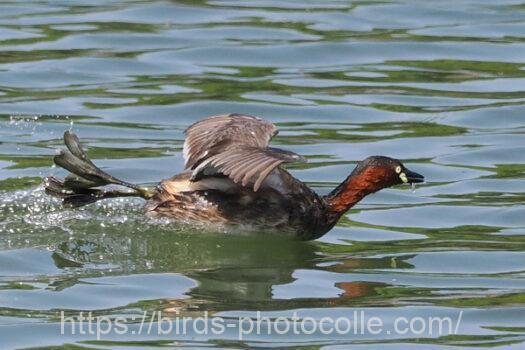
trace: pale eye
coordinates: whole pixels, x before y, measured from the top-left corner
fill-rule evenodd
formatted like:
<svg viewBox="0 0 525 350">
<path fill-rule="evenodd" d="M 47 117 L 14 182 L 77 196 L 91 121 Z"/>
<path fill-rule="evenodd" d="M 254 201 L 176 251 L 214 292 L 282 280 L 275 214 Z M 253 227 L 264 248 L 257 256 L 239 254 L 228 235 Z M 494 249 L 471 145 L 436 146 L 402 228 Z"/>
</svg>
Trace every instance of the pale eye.
<svg viewBox="0 0 525 350">
<path fill-rule="evenodd" d="M 401 173 L 402 169 L 401 166 L 397 166 L 395 170 L 397 174 Z"/>
</svg>

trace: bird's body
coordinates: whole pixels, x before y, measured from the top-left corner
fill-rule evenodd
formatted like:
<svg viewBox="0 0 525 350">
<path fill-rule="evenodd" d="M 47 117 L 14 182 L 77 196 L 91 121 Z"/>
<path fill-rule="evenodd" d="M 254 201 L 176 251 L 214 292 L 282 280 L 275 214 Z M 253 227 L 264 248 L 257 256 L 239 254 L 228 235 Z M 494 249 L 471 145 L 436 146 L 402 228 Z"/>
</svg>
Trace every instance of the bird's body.
<svg viewBox="0 0 525 350">
<path fill-rule="evenodd" d="M 46 193 L 63 198 L 66 205 L 80 206 L 106 198 L 122 196 L 139 196 L 148 200 L 144 208 L 149 216 L 170 218 L 177 222 L 201 226 L 220 231 L 255 232 L 276 234 L 305 240 L 318 238 L 330 230 L 344 213 L 366 195 L 395 184 L 407 182 L 422 182 L 422 176 L 408 171 L 399 161 L 385 157 L 371 157 L 360 163 L 350 176 L 327 196 L 320 196 L 304 183 L 294 177 L 282 167 L 283 163 L 306 161 L 303 157 L 291 152 L 269 147 L 269 141 L 277 132 L 277 128 L 267 121 L 251 116 L 231 114 L 206 118 L 187 128 L 183 153 L 186 163 L 185 171 L 168 179 L 162 180 L 155 189 L 150 190 L 116 179 L 96 167 L 87 157 L 74 134 L 66 132 L 64 140 L 68 149 L 55 156 L 55 163 L 71 172 L 63 182 L 53 178 L 45 178 Z M 104 186 L 112 184 L 127 187 L 133 192 L 104 190 Z"/>
<path fill-rule="evenodd" d="M 195 182 L 190 181 L 191 172 L 185 172 L 163 181 L 157 186 L 156 194 L 146 203 L 146 214 L 155 217 L 169 217 L 181 222 L 199 225 L 228 232 L 233 231 L 241 233 L 270 233 L 302 239 L 312 239 L 331 228 L 330 224 L 325 220 L 328 207 L 323 199 L 303 183 L 296 179 L 284 169 L 277 168 L 267 178 L 264 185 L 255 192 L 251 189 L 235 183 L 227 177 L 211 177 Z"/>
</svg>

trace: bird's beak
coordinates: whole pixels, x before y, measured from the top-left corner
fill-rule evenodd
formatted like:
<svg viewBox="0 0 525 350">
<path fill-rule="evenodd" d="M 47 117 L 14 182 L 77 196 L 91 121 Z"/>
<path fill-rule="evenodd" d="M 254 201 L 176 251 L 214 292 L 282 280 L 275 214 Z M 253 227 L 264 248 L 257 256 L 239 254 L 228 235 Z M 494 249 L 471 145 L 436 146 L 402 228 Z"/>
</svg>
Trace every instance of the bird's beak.
<svg viewBox="0 0 525 350">
<path fill-rule="evenodd" d="M 404 173 L 406 176 L 407 182 L 412 184 L 413 183 L 420 183 L 424 182 L 424 176 L 421 175 L 415 172 L 413 172 L 407 169 L 405 169 Z"/>
</svg>

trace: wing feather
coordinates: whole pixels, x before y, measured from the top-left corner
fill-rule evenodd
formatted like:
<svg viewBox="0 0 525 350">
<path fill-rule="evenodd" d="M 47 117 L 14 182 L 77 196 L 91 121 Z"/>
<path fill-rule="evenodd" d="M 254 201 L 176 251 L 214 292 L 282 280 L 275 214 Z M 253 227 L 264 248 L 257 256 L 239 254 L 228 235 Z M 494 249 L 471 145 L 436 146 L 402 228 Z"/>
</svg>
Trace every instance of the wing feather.
<svg viewBox="0 0 525 350">
<path fill-rule="evenodd" d="M 254 178 L 256 174 L 261 172 L 265 170 L 267 166 L 268 166 L 276 160 L 274 158 L 266 159 L 265 160 L 264 158 L 259 160 L 259 162 L 253 165 L 252 169 L 245 168 L 248 170 L 243 178 L 243 183 L 242 181 L 243 186 L 245 186 Z M 255 188 L 254 186 L 254 190 L 255 192 Z"/>
<path fill-rule="evenodd" d="M 251 169 L 259 160 L 257 156 L 252 156 L 247 159 L 243 165 L 243 167 L 239 167 L 236 169 L 229 175 L 233 180 L 236 183 L 240 182 L 243 177 L 245 176 L 246 172 L 244 169 L 245 168 Z"/>
<path fill-rule="evenodd" d="M 236 183 L 240 183 L 244 186 L 252 186 L 255 192 L 259 189 L 268 175 L 277 167 L 283 163 L 305 161 L 304 158 L 292 152 L 268 147 L 269 141 L 277 132 L 277 128 L 271 123 L 256 117 L 236 114 L 229 114 L 207 118 L 192 125 L 185 131 L 186 137 L 183 150 L 186 169 L 192 170 L 191 181 L 199 181 L 202 177 L 221 173 L 229 177 Z"/>
<path fill-rule="evenodd" d="M 267 165 L 265 169 L 260 173 L 258 178 L 254 185 L 254 191 L 257 192 L 263 182 L 273 169 L 282 163 L 283 163 L 283 160 L 274 160 L 274 161 Z"/>
<path fill-rule="evenodd" d="M 195 165 L 201 162 L 206 158 L 222 152 L 236 146 L 249 146 L 261 148 L 266 148 L 270 140 L 277 132 L 277 128 L 271 123 L 262 119 L 252 116 L 236 114 L 229 114 L 210 117 L 195 123 L 185 130 L 186 138 L 184 145 L 185 165 L 187 169 L 194 169 Z"/>
</svg>

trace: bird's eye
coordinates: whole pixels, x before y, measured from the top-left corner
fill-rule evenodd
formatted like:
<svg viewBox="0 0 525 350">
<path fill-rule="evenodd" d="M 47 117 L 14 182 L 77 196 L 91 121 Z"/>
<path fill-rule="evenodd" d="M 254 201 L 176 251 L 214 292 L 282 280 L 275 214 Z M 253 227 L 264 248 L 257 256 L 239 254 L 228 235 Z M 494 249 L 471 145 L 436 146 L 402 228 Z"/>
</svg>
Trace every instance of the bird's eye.
<svg viewBox="0 0 525 350">
<path fill-rule="evenodd" d="M 401 166 L 397 166 L 395 170 L 397 174 L 400 174 L 402 170 Z"/>
</svg>

